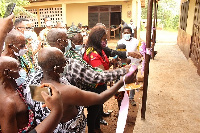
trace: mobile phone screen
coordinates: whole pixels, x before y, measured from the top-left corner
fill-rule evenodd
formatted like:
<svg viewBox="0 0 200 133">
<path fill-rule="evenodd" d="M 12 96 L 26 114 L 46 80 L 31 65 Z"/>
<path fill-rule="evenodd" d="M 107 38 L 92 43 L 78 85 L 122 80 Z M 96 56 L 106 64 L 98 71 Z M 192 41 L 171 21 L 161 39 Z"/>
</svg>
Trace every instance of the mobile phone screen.
<svg viewBox="0 0 200 133">
<path fill-rule="evenodd" d="M 12 14 L 12 13 L 14 9 L 16 4 L 14 3 L 10 3 L 7 7 L 6 11 L 4 15 L 4 19 L 5 18 Z"/>
<path fill-rule="evenodd" d="M 36 101 L 45 102 L 41 94 L 42 91 L 46 92 L 48 95 L 51 95 L 51 89 L 48 87 L 44 87 L 40 88 L 42 87 L 35 85 L 29 85 L 31 93 L 31 95 L 32 99 Z"/>
</svg>

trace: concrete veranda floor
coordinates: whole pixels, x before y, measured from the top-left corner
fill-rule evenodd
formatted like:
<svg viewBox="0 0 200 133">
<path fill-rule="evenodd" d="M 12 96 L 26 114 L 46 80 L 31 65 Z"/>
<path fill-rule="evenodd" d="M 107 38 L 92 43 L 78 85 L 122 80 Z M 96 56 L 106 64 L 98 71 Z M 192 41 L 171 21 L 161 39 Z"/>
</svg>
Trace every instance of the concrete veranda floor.
<svg viewBox="0 0 200 133">
<path fill-rule="evenodd" d="M 138 111 L 135 127 L 133 131 L 135 133 L 200 133 L 200 86 L 200 77 L 197 73 L 197 68 L 193 64 L 192 60 L 187 60 L 180 49 L 176 43 L 157 43 L 155 48 L 158 52 L 154 60 L 150 60 L 150 69 L 148 89 L 147 105 L 146 112 L 146 119 L 141 121 L 141 104 Z"/>
<path fill-rule="evenodd" d="M 150 61 L 149 79 L 147 99 L 146 116 L 146 120 L 141 120 L 141 106 L 140 104 L 133 133 L 200 133 L 200 77 L 197 73 L 197 68 L 193 64 L 193 63 L 190 59 L 186 59 L 179 47 L 176 43 L 177 39 L 177 33 L 175 32 L 157 31 L 157 36 L 155 49 L 158 53 L 155 58 L 155 59 Z M 115 48 L 117 40 L 115 39 L 108 42 L 109 47 Z M 143 31 L 141 34 L 141 39 L 145 40 L 147 34 Z"/>
</svg>

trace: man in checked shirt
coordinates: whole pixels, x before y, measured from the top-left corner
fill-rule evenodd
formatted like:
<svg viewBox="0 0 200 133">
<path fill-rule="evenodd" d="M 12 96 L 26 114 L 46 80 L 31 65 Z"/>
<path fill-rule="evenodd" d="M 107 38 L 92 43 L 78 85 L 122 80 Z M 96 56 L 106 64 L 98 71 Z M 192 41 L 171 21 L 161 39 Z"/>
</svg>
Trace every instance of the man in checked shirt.
<svg viewBox="0 0 200 133">
<path fill-rule="evenodd" d="M 129 66 L 125 68 L 118 69 L 110 71 L 102 71 L 102 70 L 98 68 L 94 68 L 88 64 L 80 58 L 73 59 L 68 57 L 66 59 L 67 63 L 64 71 L 61 75 L 62 82 L 64 79 L 66 84 L 69 83 L 83 90 L 90 90 L 95 88 L 98 83 L 104 83 L 115 80 L 119 79 L 119 78 L 127 73 L 129 69 Z M 47 38 L 48 44 L 52 47 L 56 47 L 59 49 L 66 55 L 65 52 L 66 52 L 71 48 L 70 43 L 71 43 L 67 36 L 66 31 L 63 29 L 53 29 L 47 34 Z M 40 81 L 43 76 L 43 72 L 40 68 L 38 71 L 30 75 L 29 82 L 32 84 L 37 84 L 39 80 Z"/>
</svg>

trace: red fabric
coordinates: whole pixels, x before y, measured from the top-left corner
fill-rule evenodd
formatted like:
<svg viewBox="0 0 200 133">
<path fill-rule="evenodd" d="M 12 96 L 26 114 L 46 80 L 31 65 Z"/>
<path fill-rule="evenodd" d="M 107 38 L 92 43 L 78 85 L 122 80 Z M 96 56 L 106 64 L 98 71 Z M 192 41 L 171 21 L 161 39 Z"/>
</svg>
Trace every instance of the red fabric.
<svg viewBox="0 0 200 133">
<path fill-rule="evenodd" d="M 105 70 L 108 70 L 109 68 L 109 61 L 104 51 L 102 49 L 102 53 L 105 59 L 103 60 L 101 56 L 96 52 L 92 52 L 90 55 L 90 59 L 88 56 L 88 54 L 87 56 L 85 51 L 83 58 L 88 64 L 89 64 L 94 67 L 99 67 L 97 66 L 103 65 Z"/>
</svg>

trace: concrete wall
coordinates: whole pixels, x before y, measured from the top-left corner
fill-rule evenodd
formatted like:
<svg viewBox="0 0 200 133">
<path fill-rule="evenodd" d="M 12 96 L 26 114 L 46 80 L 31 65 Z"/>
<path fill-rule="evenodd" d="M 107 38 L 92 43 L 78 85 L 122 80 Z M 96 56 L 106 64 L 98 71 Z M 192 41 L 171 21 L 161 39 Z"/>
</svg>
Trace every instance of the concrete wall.
<svg viewBox="0 0 200 133">
<path fill-rule="evenodd" d="M 191 35 L 190 35 L 186 32 L 183 30 L 179 28 L 178 31 L 177 43 L 184 54 L 186 58 L 189 58 L 190 49 L 191 39 Z"/>
<path fill-rule="evenodd" d="M 38 20 L 40 20 L 39 17 L 39 8 L 52 7 L 62 7 L 63 17 L 63 22 L 69 25 L 71 25 L 71 24 L 73 21 L 76 26 L 80 21 L 83 25 L 88 25 L 88 6 L 108 5 L 122 5 L 122 18 L 125 22 L 129 23 L 132 18 L 132 16 L 134 17 L 133 20 L 136 25 L 137 23 L 137 15 L 136 17 L 137 12 L 136 1 L 139 1 L 137 0 L 104 0 L 92 2 L 92 0 L 82 0 L 84 1 L 76 0 L 72 1 L 60 0 L 61 1 L 56 1 L 40 2 L 36 2 L 32 3 L 28 6 L 24 7 L 27 9 L 37 9 L 38 11 Z M 131 12 L 132 13 L 130 17 L 128 16 L 127 12 Z M 132 4 L 133 2 L 133 6 Z M 109 2 L 106 2 L 107 1 Z"/>
<path fill-rule="evenodd" d="M 180 48 L 183 52 L 187 59 L 188 57 L 189 59 L 190 48 L 191 42 L 191 38 L 193 31 L 193 27 L 194 13 L 195 1 L 193 0 L 194 1 L 190 1 L 189 6 L 188 15 L 187 24 L 186 31 L 183 30 L 179 28 L 178 30 L 178 34 L 177 43 L 178 44 Z M 180 5 L 181 4 L 187 0 L 181 0 L 181 1 Z"/>
</svg>

